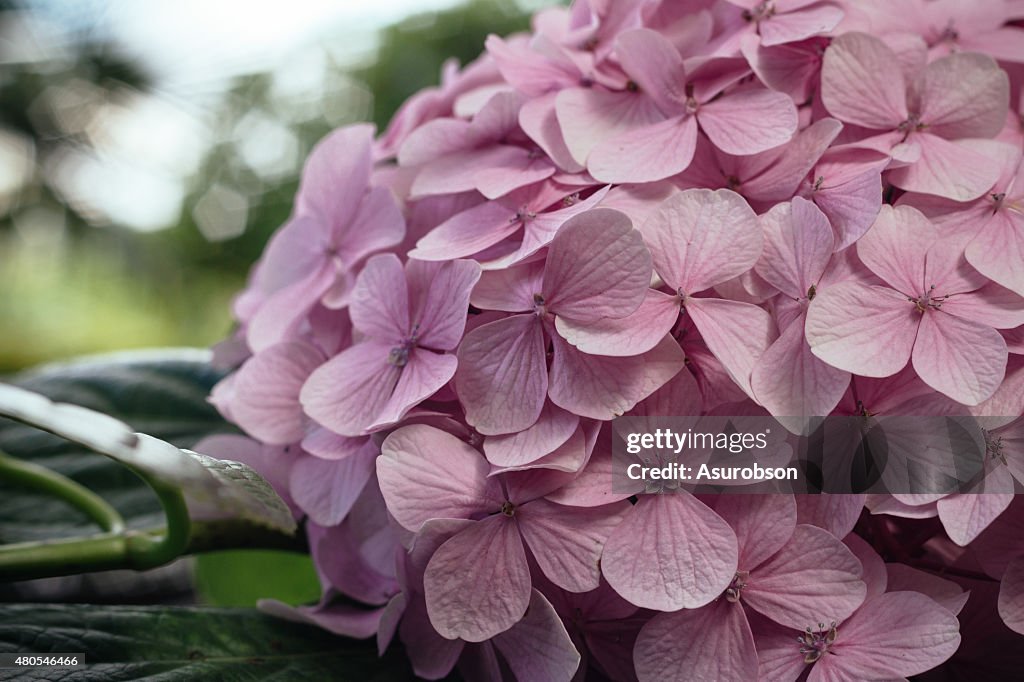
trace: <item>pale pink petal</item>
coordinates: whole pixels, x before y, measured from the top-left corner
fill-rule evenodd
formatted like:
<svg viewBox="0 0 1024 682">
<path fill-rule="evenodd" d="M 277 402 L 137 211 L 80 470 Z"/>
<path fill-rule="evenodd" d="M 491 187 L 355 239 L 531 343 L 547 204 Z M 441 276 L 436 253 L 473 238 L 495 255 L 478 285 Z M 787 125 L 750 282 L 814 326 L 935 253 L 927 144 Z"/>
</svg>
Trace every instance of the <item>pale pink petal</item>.
<svg viewBox="0 0 1024 682">
<path fill-rule="evenodd" d="M 654 99 L 662 110 L 668 112 L 679 108 L 686 99 L 686 82 L 683 61 L 678 50 L 670 41 L 659 32 L 649 29 L 635 29 L 620 34 L 617 39 L 615 49 L 616 56 L 623 69 L 642 91 Z"/>
<path fill-rule="evenodd" d="M 716 513 L 729 523 L 736 534 L 739 549 L 738 570 L 749 571 L 757 567 L 783 547 L 789 540 L 796 526 L 797 510 L 793 496 L 781 494 L 771 495 L 737 494 L 719 496 L 713 507 Z"/>
<path fill-rule="evenodd" d="M 889 575 L 886 564 L 876 550 L 867 542 L 855 533 L 850 533 L 842 540 L 845 544 L 861 563 L 862 571 L 861 578 L 867 586 L 866 600 L 886 592 L 889 580 Z M 894 591 L 900 589 L 895 587 Z"/>
<path fill-rule="evenodd" d="M 682 289 L 682 293 L 693 294 L 740 275 L 750 269 L 761 255 L 763 236 L 754 213 L 741 196 L 729 190 L 691 189 L 669 197 L 648 218 L 640 229 L 651 249 L 655 270 L 672 289 Z"/>
<path fill-rule="evenodd" d="M 757 35 L 749 34 L 740 41 L 741 52 L 758 78 L 771 89 L 785 93 L 798 102 L 806 101 L 816 83 L 820 71 L 821 57 L 818 51 L 828 43 L 822 39 L 812 40 L 800 43 L 765 47 Z"/>
<path fill-rule="evenodd" d="M 813 354 L 805 338 L 805 318 L 802 314 L 788 326 L 774 343 L 764 352 L 754 369 L 751 378 L 751 388 L 758 401 L 775 416 L 822 416 L 830 414 L 845 393 L 850 381 L 850 373 L 831 366 Z"/>
<path fill-rule="evenodd" d="M 381 254 L 370 259 L 360 274 L 353 289 L 349 308 L 354 327 L 364 334 L 385 342 L 398 343 L 409 333 L 410 325 L 408 294 L 405 271 L 399 258 L 393 254 Z"/>
<path fill-rule="evenodd" d="M 901 563 L 886 563 L 888 590 L 893 592 L 902 591 L 911 591 L 920 592 L 930 597 L 939 604 L 955 614 L 959 614 L 971 594 L 955 582 Z"/>
<path fill-rule="evenodd" d="M 797 495 L 798 522 L 804 524 L 812 524 L 827 530 L 837 537 L 844 538 L 850 533 L 859 517 L 864 506 L 864 494 L 826 494 L 817 495 Z"/>
<path fill-rule="evenodd" d="M 331 261 L 323 260 L 309 270 L 306 276 L 274 292 L 262 303 L 249 323 L 246 332 L 246 340 L 251 350 L 257 353 L 270 347 L 295 335 L 310 310 L 337 281 L 338 275 L 335 265 Z"/>
<path fill-rule="evenodd" d="M 366 123 L 338 129 L 318 142 L 311 152 L 305 164 L 296 201 L 296 212 L 315 215 L 328 232 L 336 237 L 340 231 L 347 229 L 359 207 L 368 183 L 372 164 L 372 147 L 374 127 Z"/>
<path fill-rule="evenodd" d="M 966 258 L 979 272 L 1024 297 L 1024 268 L 1019 267 L 1024 260 L 1024 216 L 1015 211 L 998 211 L 989 218 L 985 227 L 974 240 L 969 243 L 966 249 Z"/>
<path fill-rule="evenodd" d="M 722 599 L 705 607 L 657 615 L 645 625 L 638 636 L 634 651 L 637 678 L 642 682 L 690 682 L 696 680 L 753 680 L 757 678 L 758 662 L 753 636 L 741 606 Z"/>
<path fill-rule="evenodd" d="M 430 621 L 441 635 L 449 639 L 460 638 L 470 642 L 481 642 L 507 630 L 524 617 L 531 599 L 531 581 L 524 547 L 515 523 L 512 519 L 502 514 L 496 514 L 474 524 L 445 542 L 430 559 L 424 577 L 424 592 Z"/>
<path fill-rule="evenodd" d="M 741 597 L 750 607 L 781 624 L 800 630 L 816 622 L 841 622 L 856 610 L 864 600 L 867 588 L 861 578 L 861 564 L 848 548 L 828 532 L 811 525 L 798 525 L 789 541 L 777 554 L 751 572 Z"/>
<path fill-rule="evenodd" d="M 821 98 L 829 113 L 842 121 L 877 130 L 887 130 L 895 128 L 908 117 L 905 94 L 906 87 L 901 69 L 892 67 L 898 63 L 897 55 L 878 38 L 864 33 L 845 33 L 834 40 L 825 52 L 821 76 Z"/>
<path fill-rule="evenodd" d="M 936 282 L 926 283 L 925 264 L 927 251 L 940 235 L 933 225 L 917 210 L 908 206 L 891 207 L 886 204 L 881 210 L 872 228 L 857 242 L 857 255 L 864 264 L 893 288 L 902 293 L 916 298 L 924 294 L 928 284 Z"/>
<path fill-rule="evenodd" d="M 999 167 L 992 160 L 964 144 L 958 144 L 927 132 L 920 132 L 912 137 L 921 148 L 921 157 L 917 162 L 890 170 L 888 177 L 892 184 L 907 191 L 935 195 L 961 201 L 968 201 L 978 198 L 992 187 L 999 177 Z"/>
<path fill-rule="evenodd" d="M 473 290 L 470 301 L 473 305 L 484 310 L 491 310 L 511 312 L 524 312 L 532 310 L 535 304 L 533 295 L 541 293 L 544 265 L 542 261 L 514 266 L 500 270 L 490 270 L 483 273 Z"/>
<path fill-rule="evenodd" d="M 836 233 L 836 249 L 843 249 L 857 241 L 872 225 L 882 204 L 882 187 L 880 171 L 887 161 L 884 157 L 868 150 L 854 150 L 841 154 L 827 154 L 814 170 L 813 184 L 819 185 L 809 196 L 825 213 Z"/>
<path fill-rule="evenodd" d="M 409 253 L 410 258 L 426 260 L 445 260 L 473 255 L 499 242 L 519 230 L 522 225 L 515 218 L 515 211 L 497 201 L 488 201 L 451 216 L 420 239 Z"/>
<path fill-rule="evenodd" d="M 378 628 L 384 608 L 368 609 L 359 605 L 342 603 L 326 606 L 321 605 L 295 607 L 274 599 L 261 599 L 258 603 L 259 611 L 284 620 L 309 624 L 341 636 L 362 639 L 372 637 Z"/>
<path fill-rule="evenodd" d="M 567 478 L 557 477 L 554 472 L 573 474 L 577 472 L 586 464 L 589 452 L 586 435 L 582 426 L 578 426 L 567 440 L 549 452 L 538 455 L 534 452 L 531 460 L 529 451 L 520 453 L 521 462 L 509 465 L 492 467 L 491 476 L 507 472 L 537 470 L 549 470 L 545 480 L 551 491 L 567 482 Z M 509 483 L 510 496 L 514 487 Z"/>
<path fill-rule="evenodd" d="M 414 532 L 430 519 L 467 519 L 479 514 L 500 509 L 502 501 L 494 495 L 495 488 L 488 481 L 489 466 L 481 454 L 466 443 L 443 431 L 426 425 L 409 425 L 396 430 L 384 441 L 377 463 L 378 480 L 390 513 L 401 525 Z"/>
<path fill-rule="evenodd" d="M 778 204 L 758 219 L 764 233 L 764 251 L 756 266 L 757 273 L 777 289 L 795 299 L 808 297 L 810 287 L 817 284 L 832 255 L 834 239 L 832 229 L 825 215 L 812 203 L 800 197 L 794 197 L 791 202 Z"/>
<path fill-rule="evenodd" d="M 1014 498 L 1013 489 L 1013 481 L 1005 467 L 999 467 L 988 475 L 987 480 L 1001 475 L 1005 480 L 1001 487 L 999 483 L 986 480 L 986 487 L 993 485 L 994 489 L 981 493 L 954 494 L 937 501 L 936 506 L 940 521 L 952 541 L 961 546 L 965 546 L 975 538 L 996 518 L 1005 511 Z"/>
<path fill-rule="evenodd" d="M 998 601 L 998 611 L 1006 625 L 1017 633 L 1024 634 L 1024 559 L 1015 559 L 1008 567 L 1002 578 Z"/>
<path fill-rule="evenodd" d="M 465 326 L 470 294 L 480 277 L 480 268 L 475 262 L 467 260 L 454 260 L 439 265 L 431 263 L 410 261 L 407 266 L 410 291 L 414 293 L 410 305 L 412 313 L 411 319 L 416 331 L 417 344 L 421 347 L 437 350 L 453 350 L 461 339 Z"/>
<path fill-rule="evenodd" d="M 367 429 L 376 430 L 398 422 L 415 406 L 440 390 L 451 380 L 455 373 L 457 365 L 457 358 L 451 354 L 441 354 L 420 348 L 414 348 L 408 352 L 408 359 L 388 400 L 380 409 Z"/>
<path fill-rule="evenodd" d="M 842 129 L 842 125 L 837 119 L 826 118 L 816 121 L 796 134 L 791 142 L 778 150 L 770 150 L 763 154 L 776 156 L 770 166 L 749 178 L 744 178 L 741 187 L 743 195 L 753 200 L 770 201 L 785 201 L 794 195 L 801 183 Z"/>
<path fill-rule="evenodd" d="M 521 431 L 505 435 L 491 436 L 484 439 L 484 452 L 491 463 L 502 467 L 516 466 L 532 462 L 556 450 L 573 436 L 579 423 L 579 418 L 547 401 L 542 411 L 533 425 Z"/>
<path fill-rule="evenodd" d="M 297 341 L 277 344 L 253 356 L 242 366 L 233 379 L 234 394 L 230 402 L 231 419 L 247 432 L 265 443 L 283 445 L 300 441 L 305 434 L 307 421 L 299 401 L 299 392 L 308 376 L 325 360 L 321 352 L 307 343 Z"/>
<path fill-rule="evenodd" d="M 651 257 L 641 237 L 625 214 L 612 209 L 597 208 L 575 216 L 563 224 L 549 246 L 542 288 L 543 303 L 548 310 L 558 315 L 584 322 L 593 321 L 606 317 L 621 318 L 635 311 L 642 301 L 650 283 Z"/>
<path fill-rule="evenodd" d="M 390 189 L 386 187 L 373 187 L 363 198 L 351 223 L 335 235 L 333 243 L 342 260 L 349 264 L 355 264 L 371 253 L 392 247 L 401 242 L 405 235 L 405 221 Z"/>
<path fill-rule="evenodd" d="M 797 111 L 789 95 L 761 88 L 735 91 L 701 106 L 696 115 L 702 130 L 717 148 L 730 154 L 739 155 L 755 154 L 788 142 L 797 130 Z"/>
<path fill-rule="evenodd" d="M 759 31 L 763 44 L 768 47 L 797 41 L 832 31 L 843 19 L 844 13 L 840 8 L 826 4 L 821 4 L 810 8 L 776 14 L 759 25 Z"/>
<path fill-rule="evenodd" d="M 552 339 L 554 349 L 548 393 L 552 401 L 559 406 L 581 416 L 606 420 L 623 414 L 671 379 L 683 366 L 683 353 L 678 344 L 669 336 L 664 337 L 655 348 L 641 355 L 626 357 L 613 357 L 584 354 L 556 335 Z"/>
<path fill-rule="evenodd" d="M 910 676 L 929 670 L 951 657 L 960 644 L 959 624 L 955 616 L 926 596 L 915 592 L 890 592 L 868 600 L 852 618 L 841 624 L 838 637 L 829 652 L 834 656 L 824 656 L 814 664 L 814 673 L 834 675 L 820 679 L 891 679 L 895 676 Z"/>
<path fill-rule="evenodd" d="M 308 416 L 336 433 L 348 436 L 361 435 L 376 419 L 390 399 L 404 369 L 389 362 L 391 345 L 369 340 L 350 347 L 314 371 L 301 389 L 300 399 Z"/>
<path fill-rule="evenodd" d="M 921 103 L 919 112 L 920 120 L 927 125 L 930 133 L 946 139 L 994 137 L 1003 127 L 1009 102 L 1009 80 L 1005 71 L 1001 70 L 993 59 L 987 55 L 974 53 L 958 53 L 932 61 L 923 71 L 919 87 Z"/>
<path fill-rule="evenodd" d="M 399 148 L 397 157 L 400 166 L 417 166 L 428 162 L 440 156 L 459 150 L 472 143 L 469 132 L 470 125 L 467 121 L 451 118 L 439 118 L 426 122 L 410 132 Z"/>
<path fill-rule="evenodd" d="M 366 442 L 357 454 L 340 460 L 327 460 L 312 456 L 306 456 L 298 458 L 290 471 L 289 490 L 296 504 L 316 523 L 326 526 L 336 526 L 345 518 L 373 473 L 379 448 L 371 442 Z"/>
<path fill-rule="evenodd" d="M 988 326 L 938 311 L 929 311 L 921 316 L 920 328 L 913 350 L 913 367 L 923 381 L 933 388 L 961 403 L 975 405 L 991 396 L 1003 379 L 1007 361 L 1006 343 L 997 331 Z"/>
<path fill-rule="evenodd" d="M 621 521 L 631 505 L 625 501 L 609 505 L 587 508 L 565 506 L 539 498 L 516 509 L 516 516 L 520 532 L 538 565 L 548 579 L 560 587 L 571 592 L 585 592 L 597 588 L 600 581 L 599 561 L 607 538 Z"/>
<path fill-rule="evenodd" d="M 697 121 L 692 115 L 685 114 L 621 131 L 596 143 L 588 156 L 587 169 L 596 180 L 612 183 L 630 183 L 650 182 L 665 179 L 686 169 L 690 164 L 696 147 Z"/>
<path fill-rule="evenodd" d="M 758 306 L 737 301 L 707 298 L 688 298 L 685 302 L 685 309 L 710 350 L 721 363 L 735 383 L 747 394 L 751 393 L 750 382 L 751 374 L 758 360 L 776 338 L 775 323 L 767 312 Z"/>
<path fill-rule="evenodd" d="M 809 306 L 805 330 L 807 340 L 814 355 L 836 368 L 868 377 L 885 377 L 896 373 L 905 366 L 910 359 L 922 317 L 904 295 L 886 287 L 866 286 L 857 282 L 845 282 L 828 287 L 818 294 Z"/>
<path fill-rule="evenodd" d="M 556 611 L 538 590 L 534 589 L 531 594 L 529 605 L 523 619 L 510 629 L 495 636 L 492 643 L 502 654 L 506 663 L 517 680 L 541 680 L 553 682 L 570 682 L 579 667 L 581 657 Z"/>
<path fill-rule="evenodd" d="M 708 604 L 724 591 L 734 576 L 737 559 L 737 544 L 735 536 L 728 524 L 705 505 L 688 493 L 641 495 L 637 503 L 608 539 L 602 558 L 602 573 L 615 591 L 635 605 L 656 610 L 672 611 L 684 608 L 695 608 Z"/>
<path fill-rule="evenodd" d="M 607 318 L 589 323 L 583 323 L 560 317 L 555 319 L 555 326 L 560 336 L 585 353 L 610 356 L 630 356 L 644 353 L 654 348 L 674 326 L 679 316 L 680 307 L 679 298 L 649 288 L 646 295 L 638 310 L 626 317 L 617 319 Z"/>
<path fill-rule="evenodd" d="M 1012 329 L 1024 324 L 1024 298 L 1006 288 L 994 283 L 988 283 L 979 289 L 966 293 L 957 294 L 948 298 L 942 303 L 941 311 L 998 329 Z"/>
<path fill-rule="evenodd" d="M 489 200 L 504 196 L 516 189 L 539 182 L 555 174 L 556 168 L 546 156 L 537 153 L 534 148 L 503 146 L 501 155 L 493 156 L 489 165 L 474 174 L 476 189 Z"/>
<path fill-rule="evenodd" d="M 466 420 L 482 434 L 495 435 L 523 430 L 533 424 L 540 414 L 548 388 L 548 377 L 546 365 L 546 345 L 540 320 L 535 315 L 517 315 L 478 327 L 467 334 L 458 350 L 459 365 L 455 375 L 455 386 L 466 412 Z"/>
<path fill-rule="evenodd" d="M 529 100 L 522 106 L 519 116 L 519 123 L 524 133 L 543 150 L 555 165 L 567 172 L 574 173 L 582 171 L 585 166 L 575 160 L 569 151 L 559 124 L 555 107 L 557 92 L 552 92 Z"/>
<path fill-rule="evenodd" d="M 563 224 L 576 215 L 592 209 L 602 202 L 609 190 L 608 186 L 599 189 L 585 199 L 579 200 L 572 197 L 563 197 L 562 206 L 556 210 L 543 211 L 526 220 L 521 242 L 518 249 L 511 254 L 493 260 L 489 260 L 482 264 L 487 269 L 499 268 L 522 261 L 549 244 Z"/>
<path fill-rule="evenodd" d="M 567 146 L 574 159 L 581 164 L 586 164 L 589 156 L 596 145 L 626 130 L 662 121 L 665 117 L 650 99 L 642 95 L 626 92 L 610 92 L 595 88 L 572 88 L 560 92 L 556 98 L 556 114 Z"/>
<path fill-rule="evenodd" d="M 423 597 L 419 596 L 411 601 L 401 621 L 399 633 L 415 674 L 429 680 L 437 680 L 449 676 L 466 647 L 465 641 L 447 639 L 441 636 L 431 624 Z"/>
</svg>

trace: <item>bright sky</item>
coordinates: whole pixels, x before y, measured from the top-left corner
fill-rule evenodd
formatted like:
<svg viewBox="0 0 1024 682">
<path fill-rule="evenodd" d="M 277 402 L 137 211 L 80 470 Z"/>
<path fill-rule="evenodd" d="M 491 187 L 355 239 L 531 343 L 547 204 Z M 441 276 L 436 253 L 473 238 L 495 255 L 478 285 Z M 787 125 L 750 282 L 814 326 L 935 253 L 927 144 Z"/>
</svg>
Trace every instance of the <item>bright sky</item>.
<svg viewBox="0 0 1024 682">
<path fill-rule="evenodd" d="M 318 88 L 323 59 L 316 56 L 328 54 L 336 62 L 355 61 L 372 53 L 376 31 L 409 15 L 458 5 L 460 0 L 203 0 L 35 0 L 34 5 L 52 18 L 54 24 L 73 31 L 93 32 L 113 38 L 157 75 L 158 93 L 127 107 L 111 107 L 108 130 L 98 158 L 74 158 L 61 165 L 60 184 L 63 190 L 118 222 L 142 230 L 158 229 L 175 223 L 189 176 L 194 172 L 211 137 L 209 113 L 233 75 L 267 71 L 287 71 L 291 86 Z M 66 36 L 56 34 L 47 49 L 57 49 Z"/>
</svg>

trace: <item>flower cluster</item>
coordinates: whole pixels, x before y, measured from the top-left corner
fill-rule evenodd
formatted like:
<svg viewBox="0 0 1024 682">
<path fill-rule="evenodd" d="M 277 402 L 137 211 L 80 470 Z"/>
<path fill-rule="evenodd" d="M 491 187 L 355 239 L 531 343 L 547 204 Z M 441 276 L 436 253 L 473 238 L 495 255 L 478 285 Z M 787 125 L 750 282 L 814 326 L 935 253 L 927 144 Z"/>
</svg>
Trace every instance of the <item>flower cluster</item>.
<svg viewBox="0 0 1024 682">
<path fill-rule="evenodd" d="M 240 327 L 218 356 L 236 370 L 214 389 L 213 403 L 253 439 L 222 435 L 205 443 L 207 453 L 249 461 L 269 478 L 303 520 L 324 590 L 320 605 L 295 609 L 270 601 L 263 608 L 355 637 L 377 637 L 381 650 L 400 639 L 418 676 L 439 680 L 457 667 L 467 679 L 568 680 L 592 673 L 612 680 L 886 680 L 915 675 L 943 664 L 1007 679 L 1020 675 L 1012 654 L 1024 632 L 1024 506 L 1012 493 L 1024 476 L 1024 146 L 1020 98 L 1024 77 L 1024 6 L 1010 0 L 582 0 L 535 15 L 531 34 L 488 38 L 484 55 L 464 68 L 446 67 L 440 86 L 413 95 L 379 138 L 368 124 L 338 129 L 311 151 L 291 218 L 273 238 L 234 309 Z M 609 420 L 619 415 L 984 415 L 987 446 L 983 495 L 767 495 L 615 494 L 610 483 Z"/>
</svg>

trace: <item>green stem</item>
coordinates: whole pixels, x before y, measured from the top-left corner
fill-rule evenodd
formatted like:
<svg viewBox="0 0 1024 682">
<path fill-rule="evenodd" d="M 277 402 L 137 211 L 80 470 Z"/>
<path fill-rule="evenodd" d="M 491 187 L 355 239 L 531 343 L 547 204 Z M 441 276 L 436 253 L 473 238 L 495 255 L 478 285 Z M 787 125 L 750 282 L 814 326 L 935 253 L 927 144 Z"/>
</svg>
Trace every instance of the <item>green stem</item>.
<svg viewBox="0 0 1024 682">
<path fill-rule="evenodd" d="M 129 566 L 137 570 L 144 570 L 168 563 L 184 553 L 189 543 L 191 520 L 183 493 L 177 488 L 168 485 L 142 472 L 133 469 L 137 475 L 145 481 L 156 494 L 164 510 L 167 524 L 164 533 L 155 536 L 148 533 L 128 534 L 127 557 Z"/>
<path fill-rule="evenodd" d="M 59 498 L 83 512 L 104 531 L 116 534 L 125 531 L 125 522 L 119 513 L 101 497 L 71 479 L 44 467 L 20 459 L 14 458 L 0 452 L 0 479 Z"/>
</svg>

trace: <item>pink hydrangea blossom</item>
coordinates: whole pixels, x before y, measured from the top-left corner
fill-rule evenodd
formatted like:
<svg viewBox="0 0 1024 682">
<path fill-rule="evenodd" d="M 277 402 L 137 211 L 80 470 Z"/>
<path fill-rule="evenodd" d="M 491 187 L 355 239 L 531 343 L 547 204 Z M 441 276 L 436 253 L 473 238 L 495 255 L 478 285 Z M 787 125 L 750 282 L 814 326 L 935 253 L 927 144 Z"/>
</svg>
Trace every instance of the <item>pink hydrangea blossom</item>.
<svg viewBox="0 0 1024 682">
<path fill-rule="evenodd" d="M 250 464 L 278 490 L 302 525 L 323 591 L 318 604 L 295 607 L 265 600 L 265 611 L 352 637 L 376 637 L 380 652 L 400 642 L 417 676 L 491 681 L 648 680 L 894 680 L 925 673 L 939 679 L 1010 679 L 1019 673 L 1024 617 L 1024 506 L 1015 493 L 1024 482 L 1024 97 L 1024 6 L 1014 0 L 971 3 L 954 0 L 581 0 L 537 12 L 528 33 L 488 38 L 483 56 L 462 68 L 446 63 L 440 85 L 411 96 L 380 137 L 367 124 L 343 127 L 315 147 L 306 163 L 292 216 L 271 240 L 233 309 L 240 326 L 215 356 L 230 372 L 209 400 L 247 435 L 214 436 L 197 449 Z M 738 482 L 701 495 L 663 481 L 623 481 L 614 444 L 622 415 L 651 428 L 670 415 L 691 423 L 753 415 L 779 422 L 768 464 L 797 446 L 802 472 L 851 481 L 844 493 L 752 495 Z M 930 476 L 953 475 L 924 457 L 945 437 L 936 418 L 962 425 L 978 474 L 951 490 L 912 491 L 913 466 Z M 833 417 L 849 440 L 819 457 L 806 439 L 819 417 Z M 859 436 L 892 418 L 912 419 L 883 452 L 866 453 Z M 853 469 L 885 457 L 877 477 L 887 489 L 853 487 Z"/>
</svg>

